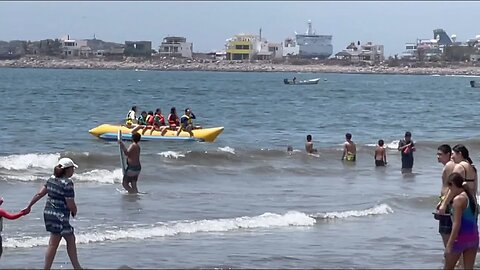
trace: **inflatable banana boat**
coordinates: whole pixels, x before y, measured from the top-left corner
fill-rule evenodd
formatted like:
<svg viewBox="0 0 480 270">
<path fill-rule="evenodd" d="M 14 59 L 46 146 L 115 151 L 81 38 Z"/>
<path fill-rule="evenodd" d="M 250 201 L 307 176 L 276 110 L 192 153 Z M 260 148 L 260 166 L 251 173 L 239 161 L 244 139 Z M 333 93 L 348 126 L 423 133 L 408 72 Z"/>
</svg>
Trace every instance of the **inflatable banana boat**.
<svg viewBox="0 0 480 270">
<path fill-rule="evenodd" d="M 162 136 L 160 131 L 155 131 L 150 135 L 151 130 L 146 130 L 141 139 L 142 141 L 153 140 L 167 140 L 174 141 L 178 140 L 183 141 L 196 141 L 213 142 L 217 137 L 224 129 L 224 127 L 214 127 L 210 128 L 197 129 L 193 130 L 193 136 L 192 138 L 188 132 L 182 131 L 177 137 L 176 134 L 177 131 L 169 130 Z M 117 140 L 118 135 L 118 131 L 121 130 L 123 140 L 130 140 L 132 136 L 131 132 L 134 128 L 129 128 L 125 126 L 119 125 L 106 124 L 102 124 L 90 130 L 89 129 L 89 133 L 99 138 L 106 140 Z M 143 130 L 141 128 L 138 132 L 142 134 Z"/>
</svg>

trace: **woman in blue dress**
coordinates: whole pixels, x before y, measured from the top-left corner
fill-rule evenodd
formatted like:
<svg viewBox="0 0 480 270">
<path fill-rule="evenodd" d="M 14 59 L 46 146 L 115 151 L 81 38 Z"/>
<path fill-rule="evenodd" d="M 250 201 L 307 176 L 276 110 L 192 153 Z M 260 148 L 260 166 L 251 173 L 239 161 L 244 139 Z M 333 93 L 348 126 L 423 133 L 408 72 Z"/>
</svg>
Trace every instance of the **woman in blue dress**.
<svg viewBox="0 0 480 270">
<path fill-rule="evenodd" d="M 51 233 L 48 247 L 46 252 L 45 259 L 44 269 L 51 269 L 58 246 L 63 237 L 67 241 L 67 252 L 74 269 L 81 269 L 78 259 L 74 231 L 69 222 L 70 213 L 74 218 L 77 213 L 77 209 L 74 198 L 75 197 L 73 181 L 69 178 L 74 174 L 74 169 L 79 167 L 69 158 L 61 158 L 54 170 L 54 175 L 50 177 L 38 193 L 34 195 L 29 205 L 23 210 L 29 213 L 33 205 L 43 197 L 48 194 L 47 200 L 44 210 L 44 219 L 46 230 Z"/>
</svg>

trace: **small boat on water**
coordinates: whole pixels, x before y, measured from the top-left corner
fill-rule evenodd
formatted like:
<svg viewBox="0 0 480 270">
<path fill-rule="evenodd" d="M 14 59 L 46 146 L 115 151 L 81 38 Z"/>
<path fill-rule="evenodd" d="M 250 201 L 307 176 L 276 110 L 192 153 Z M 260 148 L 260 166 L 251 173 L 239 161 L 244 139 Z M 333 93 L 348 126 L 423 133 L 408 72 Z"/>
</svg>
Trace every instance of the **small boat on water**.
<svg viewBox="0 0 480 270">
<path fill-rule="evenodd" d="M 295 81 L 295 82 L 292 80 L 289 81 L 289 80 L 285 78 L 284 80 L 284 84 L 291 85 L 307 85 L 318 84 L 318 83 L 320 80 L 320 78 L 313 79 L 307 80 Z"/>
<path fill-rule="evenodd" d="M 480 82 L 473 80 L 470 81 L 470 86 L 473 88 L 480 88 Z"/>
<path fill-rule="evenodd" d="M 153 131 L 152 135 L 150 135 L 150 130 L 147 130 L 141 138 L 142 141 L 153 140 L 188 141 L 193 141 L 212 142 L 216 139 L 219 134 L 223 132 L 224 127 L 215 127 L 211 128 L 195 129 L 192 132 L 194 137 L 190 137 L 188 132 L 183 131 L 176 137 L 176 131 L 170 130 L 167 131 L 163 137 L 160 131 Z M 130 140 L 132 136 L 131 132 L 133 128 L 127 128 L 126 126 L 109 124 L 102 124 L 90 130 L 89 129 L 89 133 L 99 138 L 106 140 L 117 140 L 118 132 L 120 129 L 122 132 L 122 140 Z M 142 130 L 139 130 L 140 134 L 142 133 Z"/>
</svg>

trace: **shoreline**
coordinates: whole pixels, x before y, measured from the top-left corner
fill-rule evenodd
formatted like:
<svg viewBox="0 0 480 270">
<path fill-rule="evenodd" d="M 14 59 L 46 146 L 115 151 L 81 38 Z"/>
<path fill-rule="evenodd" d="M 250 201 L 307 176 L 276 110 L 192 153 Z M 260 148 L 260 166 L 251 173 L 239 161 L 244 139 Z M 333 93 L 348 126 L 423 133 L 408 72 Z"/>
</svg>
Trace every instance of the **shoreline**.
<svg viewBox="0 0 480 270">
<path fill-rule="evenodd" d="M 290 64 L 278 64 L 265 62 L 247 63 L 232 62 L 220 60 L 215 62 L 203 62 L 193 61 L 182 63 L 167 61 L 151 61 L 135 62 L 130 60 L 118 61 L 104 61 L 96 59 L 42 59 L 28 58 L 29 57 L 13 60 L 0 60 L 0 68 L 33 68 L 56 69 L 82 69 L 105 70 L 143 70 L 166 71 L 200 71 L 223 72 L 294 72 L 319 73 L 371 74 L 428 75 L 451 75 L 480 76 L 480 67 L 468 66 L 451 65 L 447 67 L 411 67 L 407 66 L 399 67 L 390 67 L 385 65 L 367 66 L 346 66 L 335 64 L 327 64 L 323 63 L 315 64 L 296 65 Z"/>
</svg>

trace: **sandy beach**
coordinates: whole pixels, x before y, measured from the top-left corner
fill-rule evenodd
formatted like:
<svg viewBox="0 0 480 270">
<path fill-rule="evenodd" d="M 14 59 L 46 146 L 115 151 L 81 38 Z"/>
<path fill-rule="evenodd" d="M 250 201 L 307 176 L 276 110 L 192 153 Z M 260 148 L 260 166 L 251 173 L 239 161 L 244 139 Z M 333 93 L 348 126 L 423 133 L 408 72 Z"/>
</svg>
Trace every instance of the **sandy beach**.
<svg viewBox="0 0 480 270">
<path fill-rule="evenodd" d="M 393 67 L 383 64 L 372 66 L 363 66 L 328 64 L 323 63 L 299 65 L 281 63 L 281 64 L 266 62 L 234 62 L 222 60 L 215 60 L 207 61 L 203 60 L 181 61 L 161 61 L 163 60 L 140 61 L 137 59 L 128 59 L 121 61 L 105 61 L 101 59 L 69 59 L 24 57 L 24 58 L 13 60 L 0 60 L 0 67 L 9 68 L 51 68 L 74 69 L 106 69 L 147 70 L 176 71 L 208 71 L 261 72 L 303 72 L 326 73 L 388 74 L 439 75 L 463 75 L 480 76 L 480 67 L 470 66 L 464 66 L 459 64 L 440 67 L 431 66 L 429 67 L 417 67 L 407 66 Z"/>
</svg>

